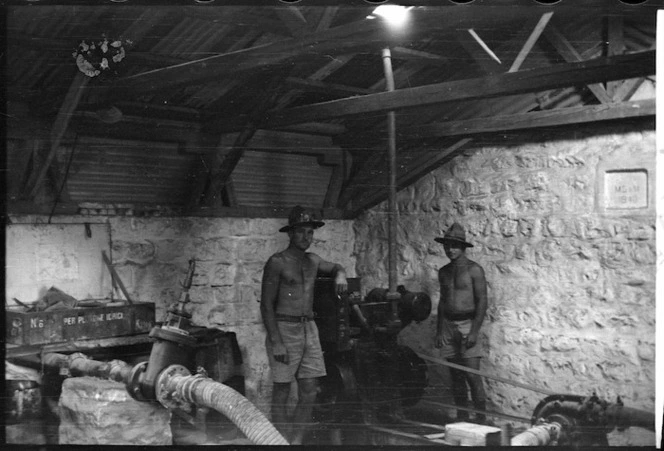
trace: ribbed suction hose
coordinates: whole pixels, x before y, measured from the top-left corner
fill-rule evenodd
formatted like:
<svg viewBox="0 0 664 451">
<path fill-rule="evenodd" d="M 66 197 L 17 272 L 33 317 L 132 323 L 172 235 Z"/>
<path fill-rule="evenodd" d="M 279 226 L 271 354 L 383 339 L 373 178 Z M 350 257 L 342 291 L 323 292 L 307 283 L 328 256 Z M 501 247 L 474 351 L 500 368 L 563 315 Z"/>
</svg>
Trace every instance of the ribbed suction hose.
<svg viewBox="0 0 664 451">
<path fill-rule="evenodd" d="M 227 417 L 254 443 L 260 445 L 285 445 L 289 444 L 269 420 L 248 400 L 241 394 L 229 386 L 199 375 L 189 376 L 174 374 L 163 381 L 162 389 L 168 393 L 177 393 L 184 401 L 211 408 L 221 413 Z"/>
<path fill-rule="evenodd" d="M 561 425 L 556 422 L 548 423 L 535 426 L 517 435 L 511 439 L 511 446 L 543 446 L 548 445 L 557 439 L 561 431 Z"/>
</svg>

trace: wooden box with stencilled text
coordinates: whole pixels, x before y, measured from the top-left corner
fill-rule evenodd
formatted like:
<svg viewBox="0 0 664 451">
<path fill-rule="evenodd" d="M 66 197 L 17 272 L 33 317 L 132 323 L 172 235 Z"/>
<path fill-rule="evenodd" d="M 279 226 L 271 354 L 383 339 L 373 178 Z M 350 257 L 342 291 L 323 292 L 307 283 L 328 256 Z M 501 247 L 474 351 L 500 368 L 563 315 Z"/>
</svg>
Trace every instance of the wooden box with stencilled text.
<svg viewBox="0 0 664 451">
<path fill-rule="evenodd" d="M 135 302 L 131 305 L 120 302 L 112 302 L 106 303 L 98 302 L 96 306 L 69 308 L 49 311 L 31 312 L 20 311 L 8 308 L 6 312 L 6 343 L 17 345 L 36 345 L 134 335 L 148 333 L 155 324 L 155 303 Z"/>
</svg>

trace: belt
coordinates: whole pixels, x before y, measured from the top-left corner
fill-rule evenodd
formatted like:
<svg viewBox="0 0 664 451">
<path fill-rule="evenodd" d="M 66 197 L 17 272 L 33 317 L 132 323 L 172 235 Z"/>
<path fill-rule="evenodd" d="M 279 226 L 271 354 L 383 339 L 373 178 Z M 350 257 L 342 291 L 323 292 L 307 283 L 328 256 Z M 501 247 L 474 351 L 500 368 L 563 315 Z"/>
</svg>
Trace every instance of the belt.
<svg viewBox="0 0 664 451">
<path fill-rule="evenodd" d="M 314 320 L 314 316 L 299 316 L 280 314 L 275 314 L 275 319 L 278 321 L 288 322 L 292 322 L 297 323 L 310 321 Z"/>
<path fill-rule="evenodd" d="M 452 321 L 461 321 L 471 319 L 475 318 L 476 312 L 454 313 L 448 312 L 444 312 L 443 315 L 445 319 Z"/>
</svg>

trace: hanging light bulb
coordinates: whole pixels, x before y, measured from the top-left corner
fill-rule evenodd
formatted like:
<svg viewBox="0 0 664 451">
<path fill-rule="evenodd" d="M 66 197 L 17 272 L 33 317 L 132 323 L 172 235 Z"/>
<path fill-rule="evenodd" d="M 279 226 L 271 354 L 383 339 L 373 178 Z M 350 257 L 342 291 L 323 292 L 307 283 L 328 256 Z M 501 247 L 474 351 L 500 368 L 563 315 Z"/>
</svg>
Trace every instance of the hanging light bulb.
<svg viewBox="0 0 664 451">
<path fill-rule="evenodd" d="M 409 16 L 408 11 L 412 9 L 412 6 L 407 7 L 398 5 L 380 5 L 366 18 L 370 19 L 374 19 L 377 17 L 381 17 L 387 21 L 390 25 L 398 27 L 404 25 Z"/>
</svg>

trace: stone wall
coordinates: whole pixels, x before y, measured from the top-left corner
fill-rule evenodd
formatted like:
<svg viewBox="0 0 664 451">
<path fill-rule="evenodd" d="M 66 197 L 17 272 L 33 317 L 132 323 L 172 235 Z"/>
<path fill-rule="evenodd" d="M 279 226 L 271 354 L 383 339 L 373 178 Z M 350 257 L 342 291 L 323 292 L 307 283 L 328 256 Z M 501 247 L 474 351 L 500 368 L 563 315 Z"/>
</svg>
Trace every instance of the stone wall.
<svg viewBox="0 0 664 451">
<path fill-rule="evenodd" d="M 236 333 L 243 359 L 246 397 L 263 411 L 269 413 L 271 386 L 268 361 L 264 349 L 265 333 L 259 309 L 263 265 L 272 254 L 288 246 L 288 235 L 277 230 L 286 223 L 285 219 L 205 218 L 167 218 L 56 216 L 45 230 L 56 228 L 62 223 L 107 222 L 110 226 L 110 255 L 117 272 L 133 300 L 156 303 L 156 319 L 161 322 L 165 317 L 167 307 L 178 300 L 182 290 L 181 285 L 187 272 L 189 259 L 196 258 L 196 272 L 190 290 L 192 321 L 195 325 L 216 328 Z M 354 276 L 355 263 L 352 253 L 354 242 L 351 221 L 326 220 L 326 225 L 315 232 L 314 242 L 309 250 L 324 258 L 344 265 L 350 277 Z M 48 218 L 29 216 L 11 217 L 13 224 L 45 224 Z M 93 254 L 96 261 L 85 261 L 86 256 L 80 256 L 79 267 L 94 265 L 103 270 L 99 252 Z M 56 258 L 52 264 L 52 273 L 57 274 L 61 269 Z M 33 232 L 32 237 L 38 243 L 43 242 L 44 237 Z M 74 241 L 81 237 L 71 236 Z"/>
<path fill-rule="evenodd" d="M 541 133 L 538 139 L 470 150 L 398 194 L 399 219 L 397 245 L 399 282 L 414 291 L 428 291 L 435 303 L 431 317 L 420 324 L 412 324 L 402 331 L 400 340 L 420 352 L 436 357 L 441 354 L 433 346 L 439 290 L 436 270 L 448 262 L 442 246 L 434 241 L 456 220 L 466 227 L 468 240 L 476 246 L 467 250 L 469 257 L 484 266 L 489 286 L 489 309 L 481 334 L 487 352 L 481 368 L 487 373 L 555 392 L 597 396 L 614 403 L 618 394 L 629 407 L 655 411 L 655 294 L 656 260 L 654 207 L 634 211 L 624 215 L 601 213 L 595 202 L 602 168 L 614 165 L 630 168 L 646 162 L 647 167 L 655 168 L 655 131 L 624 127 L 605 128 L 587 127 L 568 134 Z M 355 222 L 357 269 L 365 286 L 387 286 L 386 204 L 382 204 Z M 485 380 L 491 408 L 528 418 L 545 395 L 492 380 Z M 444 392 L 448 387 L 444 369 L 431 367 L 432 394 Z"/>
</svg>

